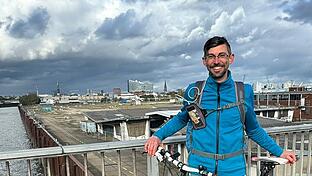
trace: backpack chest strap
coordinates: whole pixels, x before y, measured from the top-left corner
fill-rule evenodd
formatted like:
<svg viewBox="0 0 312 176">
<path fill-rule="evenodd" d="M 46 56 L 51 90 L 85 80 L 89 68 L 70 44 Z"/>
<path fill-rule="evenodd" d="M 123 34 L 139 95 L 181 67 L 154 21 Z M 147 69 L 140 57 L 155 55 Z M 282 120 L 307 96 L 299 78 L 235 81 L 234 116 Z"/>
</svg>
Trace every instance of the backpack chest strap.
<svg viewBox="0 0 312 176">
<path fill-rule="evenodd" d="M 212 110 L 204 110 L 204 112 L 202 113 L 207 114 L 204 116 L 206 116 L 216 111 L 224 110 L 225 109 L 229 109 L 233 107 L 238 106 L 238 107 L 240 114 L 241 121 L 245 129 L 245 110 L 246 112 L 244 105 L 245 97 L 244 84 L 243 82 L 235 81 L 235 85 L 236 103 L 230 103 L 220 108 Z M 204 86 L 205 88 L 206 80 L 203 81 L 198 81 L 195 83 L 196 91 L 194 92 L 195 94 L 195 98 L 194 100 L 200 107 L 201 103 L 202 97 Z"/>
<path fill-rule="evenodd" d="M 231 153 L 221 154 L 210 153 L 201 151 L 194 149 L 191 150 L 191 151 L 193 154 L 208 158 L 218 160 L 224 160 L 232 157 L 237 156 L 244 153 L 244 150 L 242 149 Z"/>
<path fill-rule="evenodd" d="M 241 101 L 237 102 L 231 103 L 225 105 L 221 107 L 216 109 L 212 109 L 210 110 L 204 109 L 205 114 L 204 112 L 204 114 L 206 117 L 212 113 L 216 111 L 224 111 L 222 110 L 233 108 L 238 106 L 239 107 L 245 103 Z"/>
</svg>

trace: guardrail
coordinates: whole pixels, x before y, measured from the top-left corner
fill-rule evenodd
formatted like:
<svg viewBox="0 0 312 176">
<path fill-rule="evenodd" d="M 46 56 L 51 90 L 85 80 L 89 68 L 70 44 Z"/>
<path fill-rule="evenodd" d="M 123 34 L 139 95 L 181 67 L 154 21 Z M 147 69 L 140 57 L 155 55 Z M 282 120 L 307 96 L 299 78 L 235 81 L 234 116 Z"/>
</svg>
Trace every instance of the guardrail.
<svg viewBox="0 0 312 176">
<path fill-rule="evenodd" d="M 156 159 L 145 155 L 137 154 L 142 152 L 144 144 L 146 140 L 133 140 L 129 141 L 125 141 L 109 142 L 89 144 L 73 145 L 42 148 L 14 151 L 0 152 L 0 161 L 5 162 L 7 175 L 10 176 L 10 162 L 16 160 L 27 160 L 28 176 L 32 175 L 31 161 L 35 159 L 39 159 L 44 160 L 44 175 L 51 176 L 51 169 L 57 169 L 50 167 L 49 161 L 56 157 L 64 157 L 65 161 L 65 166 L 59 166 L 65 169 L 66 176 L 74 175 L 71 171 L 69 160 L 73 155 L 78 155 L 82 156 L 83 163 L 82 167 L 84 171 L 85 176 L 92 175 L 114 175 L 118 174 L 119 176 L 126 175 L 138 175 L 159 176 L 162 171 L 160 170 Z M 301 175 L 311 175 L 311 162 L 312 128 L 312 124 L 307 125 L 299 125 L 284 127 L 279 127 L 267 128 L 266 131 L 286 150 L 290 149 L 296 152 L 301 159 L 295 164 L 291 166 L 287 165 L 280 167 L 275 171 L 275 175 Z M 247 168 L 247 175 L 260 175 L 260 163 L 251 163 L 251 156 L 256 155 L 268 155 L 258 145 L 249 140 L 247 142 L 248 149 L 246 153 L 247 160 L 246 164 Z M 185 136 L 175 136 L 167 138 L 164 142 L 169 148 L 178 150 L 182 154 L 179 158 L 183 161 L 187 161 L 187 152 L 185 148 Z M 88 162 L 88 155 L 95 152 L 99 159 L 97 168 L 99 172 L 95 174 L 90 172 L 91 165 Z M 112 159 L 113 158 L 117 161 L 115 165 L 116 169 L 109 172 L 106 169 L 112 165 L 107 161 Z M 125 151 L 124 155 L 121 154 Z"/>
</svg>

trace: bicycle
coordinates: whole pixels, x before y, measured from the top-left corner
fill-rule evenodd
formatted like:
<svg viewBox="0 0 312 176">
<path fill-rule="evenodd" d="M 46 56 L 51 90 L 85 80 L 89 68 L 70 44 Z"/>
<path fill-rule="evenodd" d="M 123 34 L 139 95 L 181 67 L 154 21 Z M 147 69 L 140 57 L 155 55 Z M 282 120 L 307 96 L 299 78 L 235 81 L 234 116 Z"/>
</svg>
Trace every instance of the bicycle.
<svg viewBox="0 0 312 176">
<path fill-rule="evenodd" d="M 181 173 L 181 176 L 185 176 L 189 173 L 196 173 L 201 175 L 202 176 L 214 176 L 214 174 L 206 170 L 206 168 L 202 166 L 200 166 L 197 168 L 191 167 L 184 163 L 178 160 L 177 159 L 180 154 L 176 153 L 172 155 L 170 152 L 159 146 L 157 151 L 156 151 L 155 155 L 159 162 L 169 162 L 173 164 L 174 166 L 178 168 Z M 260 176 L 273 176 L 273 172 L 276 165 L 280 165 L 287 164 L 288 160 L 283 158 L 277 157 L 252 157 L 252 161 L 258 161 L 262 163 L 260 170 Z M 167 168 L 171 173 L 169 166 L 167 166 Z M 296 157 L 297 161 L 299 158 L 297 155 Z"/>
</svg>

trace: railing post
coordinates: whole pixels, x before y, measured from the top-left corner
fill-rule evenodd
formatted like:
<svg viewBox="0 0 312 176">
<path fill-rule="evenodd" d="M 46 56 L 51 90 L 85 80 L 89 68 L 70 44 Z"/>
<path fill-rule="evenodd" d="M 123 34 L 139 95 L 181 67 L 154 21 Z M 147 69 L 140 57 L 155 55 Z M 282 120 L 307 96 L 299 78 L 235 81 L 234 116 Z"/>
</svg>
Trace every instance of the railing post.
<svg viewBox="0 0 312 176">
<path fill-rule="evenodd" d="M 260 176 L 260 168 L 261 170 L 260 166 L 261 167 L 260 163 L 261 165 L 260 161 L 257 161 L 257 176 Z M 260 157 L 261 155 L 261 149 L 259 145 L 257 145 L 257 157 Z"/>
<path fill-rule="evenodd" d="M 87 153 L 85 153 L 83 154 L 84 162 L 84 169 L 85 173 L 84 171 L 85 175 L 86 176 L 88 176 L 88 164 L 87 157 Z"/>
<path fill-rule="evenodd" d="M 279 167 L 275 169 L 274 168 L 273 175 L 274 176 L 279 176 L 280 174 L 280 168 Z M 281 138 L 280 134 L 276 134 L 276 141 L 277 145 L 280 145 L 280 136 Z"/>
<path fill-rule="evenodd" d="M 181 144 L 177 144 L 178 146 L 178 151 L 180 154 L 180 156 L 178 158 L 180 161 L 182 157 L 182 149 Z"/>
<path fill-rule="evenodd" d="M 300 149 L 300 158 L 301 156 L 300 165 L 300 172 L 299 176 L 302 176 L 303 174 L 303 167 L 304 161 L 303 163 L 304 159 L 304 132 L 301 132 L 301 136 Z"/>
<path fill-rule="evenodd" d="M 285 133 L 285 136 L 284 141 L 285 139 L 284 144 L 284 150 L 288 150 L 288 133 Z M 283 175 L 286 176 L 287 170 L 287 165 L 284 165 L 283 171 Z"/>
<path fill-rule="evenodd" d="M 118 164 L 118 176 L 121 176 L 122 175 L 121 168 L 121 155 L 120 150 L 117 150 Z"/>
<path fill-rule="evenodd" d="M 154 157 L 150 157 L 152 156 L 147 155 L 147 175 L 150 176 L 159 176 L 159 171 L 158 160 Z"/>
<path fill-rule="evenodd" d="M 293 134 L 292 149 L 295 153 L 296 150 L 296 135 L 297 137 L 296 132 L 293 132 L 295 133 L 291 133 Z M 296 170 L 296 163 L 294 163 L 291 168 L 291 172 L 292 174 L 290 175 L 295 176 Z"/>
<path fill-rule="evenodd" d="M 308 157 L 307 155 L 308 159 L 307 170 L 307 175 L 310 175 L 311 173 L 311 156 L 312 158 L 311 154 L 312 156 L 312 150 L 311 152 L 312 148 L 311 150 L 312 146 L 312 131 L 309 131 L 309 135 L 307 136 L 309 136 L 308 145 Z"/>
<path fill-rule="evenodd" d="M 10 165 L 9 161 L 6 161 L 7 175 L 8 176 L 12 175 L 10 173 Z"/>
<path fill-rule="evenodd" d="M 133 165 L 133 175 L 136 176 L 137 176 L 136 162 L 136 151 L 134 147 L 132 150 Z"/>
<path fill-rule="evenodd" d="M 181 143 L 182 147 L 182 152 L 181 153 L 183 157 L 182 156 L 182 161 L 187 164 L 188 162 L 188 157 L 189 153 L 188 152 L 185 144 L 182 145 Z"/>
<path fill-rule="evenodd" d="M 251 148 L 252 148 L 250 139 L 247 139 L 247 176 L 251 176 Z"/>
<path fill-rule="evenodd" d="M 105 176 L 105 156 L 104 152 L 101 152 L 101 156 L 102 166 L 102 176 Z"/>
<path fill-rule="evenodd" d="M 28 174 L 28 176 L 32 176 L 31 166 L 31 162 L 28 158 L 27 162 Z"/>
<path fill-rule="evenodd" d="M 66 176 L 70 176 L 70 171 L 69 160 L 69 156 L 67 156 L 65 157 L 66 169 Z"/>
<path fill-rule="evenodd" d="M 50 158 L 47 158 L 47 172 L 48 176 L 51 176 L 51 171 Z"/>
</svg>

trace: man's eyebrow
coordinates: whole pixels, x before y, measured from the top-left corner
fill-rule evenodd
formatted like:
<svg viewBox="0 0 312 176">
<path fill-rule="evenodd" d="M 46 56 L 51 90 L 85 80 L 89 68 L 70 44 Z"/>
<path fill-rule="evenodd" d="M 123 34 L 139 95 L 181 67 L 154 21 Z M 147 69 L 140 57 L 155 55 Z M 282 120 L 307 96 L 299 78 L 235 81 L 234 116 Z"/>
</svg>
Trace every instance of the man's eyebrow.
<svg viewBox="0 0 312 176">
<path fill-rule="evenodd" d="M 218 53 L 218 55 L 221 54 L 228 54 L 225 52 L 222 52 Z M 208 53 L 208 55 L 216 55 L 213 53 Z"/>
</svg>

